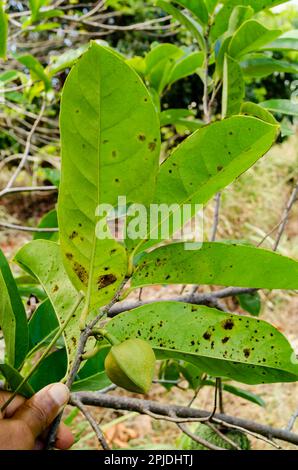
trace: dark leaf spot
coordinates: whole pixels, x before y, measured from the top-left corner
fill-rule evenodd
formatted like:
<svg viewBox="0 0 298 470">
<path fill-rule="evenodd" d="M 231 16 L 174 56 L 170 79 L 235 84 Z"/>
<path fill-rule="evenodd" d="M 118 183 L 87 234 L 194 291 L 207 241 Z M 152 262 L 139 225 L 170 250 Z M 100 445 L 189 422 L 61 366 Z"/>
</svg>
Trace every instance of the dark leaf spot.
<svg viewBox="0 0 298 470">
<path fill-rule="evenodd" d="M 117 278 L 114 274 L 105 274 L 107 275 L 103 275 L 99 276 L 97 281 L 98 289 L 101 289 L 112 284 L 116 282 Z"/>
<path fill-rule="evenodd" d="M 71 239 L 72 240 L 76 238 L 77 236 L 78 238 L 78 232 L 76 231 L 74 231 L 70 234 L 69 239 Z"/>
<path fill-rule="evenodd" d="M 248 358 L 249 357 L 251 352 L 250 349 L 246 348 L 243 350 L 243 352 L 245 357 Z"/>
<path fill-rule="evenodd" d="M 234 326 L 234 321 L 231 319 L 227 319 L 222 322 L 222 327 L 226 330 L 232 330 Z"/>
<path fill-rule="evenodd" d="M 151 142 L 148 144 L 148 148 L 150 151 L 154 151 L 156 147 L 156 143 L 155 142 Z"/>
<path fill-rule="evenodd" d="M 223 338 L 222 341 L 223 344 L 227 343 L 229 341 L 230 337 L 227 337 L 227 336 Z"/>
<path fill-rule="evenodd" d="M 211 336 L 211 333 L 207 331 L 203 334 L 203 338 L 206 340 L 210 340 Z"/>
<path fill-rule="evenodd" d="M 87 270 L 82 265 L 77 262 L 74 262 L 74 266 L 73 268 L 75 273 L 82 283 L 83 285 L 87 286 L 88 284 L 88 278 L 89 278 Z"/>
</svg>

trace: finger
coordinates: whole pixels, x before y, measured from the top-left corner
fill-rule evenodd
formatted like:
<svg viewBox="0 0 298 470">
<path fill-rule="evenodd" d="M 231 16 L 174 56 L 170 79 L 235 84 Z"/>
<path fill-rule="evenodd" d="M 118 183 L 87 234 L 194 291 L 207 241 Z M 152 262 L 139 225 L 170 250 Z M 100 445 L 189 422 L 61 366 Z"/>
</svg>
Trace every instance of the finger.
<svg viewBox="0 0 298 470">
<path fill-rule="evenodd" d="M 13 418 L 17 420 L 22 421 L 27 425 L 28 429 L 34 438 L 35 439 L 48 427 L 66 404 L 69 398 L 69 390 L 63 383 L 57 383 L 48 386 L 41 390 L 30 399 L 24 402 L 14 415 Z"/>
<path fill-rule="evenodd" d="M 72 433 L 68 427 L 63 423 L 61 423 L 58 429 L 57 436 L 55 444 L 55 447 L 59 449 L 64 450 L 68 449 L 73 445 L 74 441 L 74 437 Z"/>
<path fill-rule="evenodd" d="M 0 412 L 0 419 L 3 418 L 10 418 L 16 411 L 24 402 L 25 398 L 19 395 L 17 395 L 12 401 L 5 409 L 3 413 Z M 4 403 L 9 399 L 12 394 L 13 393 L 9 392 L 3 391 L 4 392 L 0 392 L 0 409 Z"/>
<path fill-rule="evenodd" d="M 68 426 L 67 427 L 64 423 L 60 423 L 57 432 L 55 444 L 55 448 L 62 449 L 66 449 L 70 448 L 73 444 L 74 442 L 74 438 Z M 39 437 L 39 438 L 42 442 L 46 442 L 48 438 L 49 429 L 46 429 Z"/>
<path fill-rule="evenodd" d="M 12 419 L 4 420 L 0 420 L 0 450 L 30 450 L 34 448 L 35 441 L 31 433 L 28 432 L 28 428 L 26 424 L 22 421 Z"/>
</svg>

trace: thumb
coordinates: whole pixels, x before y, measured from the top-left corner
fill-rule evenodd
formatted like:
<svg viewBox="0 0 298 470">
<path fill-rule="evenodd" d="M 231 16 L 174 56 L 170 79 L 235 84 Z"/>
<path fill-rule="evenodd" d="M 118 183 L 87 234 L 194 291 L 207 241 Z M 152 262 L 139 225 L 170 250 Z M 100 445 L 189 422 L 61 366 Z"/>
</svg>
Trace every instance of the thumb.
<svg viewBox="0 0 298 470">
<path fill-rule="evenodd" d="M 26 424 L 35 440 L 52 422 L 69 400 L 69 389 L 63 383 L 56 383 L 47 386 L 38 392 L 30 399 L 25 402 L 17 411 L 14 415 L 12 419 L 21 420 Z"/>
</svg>

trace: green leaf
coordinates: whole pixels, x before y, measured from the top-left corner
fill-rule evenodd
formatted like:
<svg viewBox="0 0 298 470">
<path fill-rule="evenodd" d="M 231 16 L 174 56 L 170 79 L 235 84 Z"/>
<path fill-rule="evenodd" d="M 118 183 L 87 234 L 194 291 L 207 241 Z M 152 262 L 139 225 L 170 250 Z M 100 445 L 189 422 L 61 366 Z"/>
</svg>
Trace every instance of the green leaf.
<svg viewBox="0 0 298 470">
<path fill-rule="evenodd" d="M 207 8 L 204 0 L 196 1 L 198 0 L 171 0 L 175 3 L 187 9 L 192 13 L 194 14 L 201 24 L 206 25 L 208 22 L 209 16 Z"/>
<path fill-rule="evenodd" d="M 51 62 L 47 68 L 47 72 L 52 76 L 53 76 L 67 68 L 72 67 L 76 61 L 88 48 L 88 44 L 84 44 L 76 49 L 71 49 L 66 51 L 60 55 L 56 56 L 57 55 L 51 56 Z"/>
<path fill-rule="evenodd" d="M 245 87 L 241 68 L 238 62 L 232 58 L 225 54 L 223 77 L 223 83 L 222 106 L 222 118 L 233 116 L 231 115 L 239 114 L 242 102 L 244 98 L 245 94 Z"/>
<path fill-rule="evenodd" d="M 262 78 L 277 72 L 282 73 L 298 73 L 298 66 L 297 64 L 275 59 L 261 54 L 255 54 L 248 57 L 240 63 L 244 74 L 247 77 Z"/>
<path fill-rule="evenodd" d="M 78 380 L 72 384 L 71 390 L 72 392 L 85 391 L 99 391 L 104 388 L 112 384 L 108 377 L 104 371 L 100 372 L 98 372 L 93 375 L 88 377 L 81 380 Z"/>
<path fill-rule="evenodd" d="M 251 384 L 298 381 L 298 362 L 291 346 L 287 340 L 279 331 L 269 324 L 258 319 L 225 313 L 211 308 L 175 302 L 161 302 L 155 304 L 142 306 L 129 312 L 122 313 L 108 323 L 107 330 L 121 341 L 131 337 L 141 338 L 149 342 L 152 346 L 158 359 L 180 359 L 193 364 L 214 377 L 227 377 L 244 383 Z"/>
<path fill-rule="evenodd" d="M 19 78 L 20 74 L 20 72 L 16 70 L 9 70 L 0 74 L 0 82 L 5 83 L 5 84 L 15 80 Z"/>
<path fill-rule="evenodd" d="M 37 278 L 46 292 L 53 307 L 60 325 L 64 323 L 74 306 L 78 301 L 79 295 L 69 280 L 63 265 L 59 244 L 46 240 L 35 240 L 22 247 L 15 256 L 15 261 L 27 272 Z M 78 325 L 83 306 L 81 305 L 77 310 L 65 329 L 63 335 L 67 349 L 68 357 L 68 371 L 71 367 L 75 356 L 80 334 L 80 330 Z"/>
<path fill-rule="evenodd" d="M 166 85 L 171 85 L 175 82 L 181 79 L 189 76 L 195 73 L 198 69 L 202 67 L 204 62 L 204 52 L 194 52 L 188 55 L 187 55 L 176 62 L 171 72 Z"/>
<path fill-rule="evenodd" d="M 257 104 L 252 102 L 246 102 L 242 104 L 241 109 L 241 114 L 253 116 L 271 124 L 276 125 L 278 125 L 278 123 L 271 113 Z"/>
<path fill-rule="evenodd" d="M 0 364 L 0 371 L 5 378 L 8 383 L 11 390 L 13 391 L 17 389 L 19 385 L 22 381 L 24 377 L 15 369 L 10 365 L 6 364 Z M 18 393 L 23 396 L 27 398 L 30 398 L 34 393 L 34 391 L 30 385 L 31 384 L 25 383 L 20 389 Z"/>
<path fill-rule="evenodd" d="M 0 57 L 6 61 L 7 47 L 8 25 L 8 18 L 5 12 L 4 6 L 2 0 L 0 3 Z"/>
<path fill-rule="evenodd" d="M 277 39 L 271 43 L 263 47 L 264 50 L 281 51 L 297 51 L 298 49 L 298 31 L 297 29 L 295 30 L 289 31 L 285 33 Z"/>
<path fill-rule="evenodd" d="M 258 104 L 265 109 L 271 112 L 278 114 L 283 114 L 293 116 L 298 116 L 298 104 L 289 100 L 283 99 L 273 99 Z"/>
<path fill-rule="evenodd" d="M 272 30 L 268 29 L 258 22 L 254 20 L 248 20 L 242 24 L 232 37 L 229 47 L 229 55 L 234 58 L 238 58 L 250 52 L 253 52 L 259 49 L 277 37 L 281 34 L 281 30 Z"/>
<path fill-rule="evenodd" d="M 44 215 L 40 221 L 38 225 L 38 228 L 58 228 L 57 211 L 54 209 Z M 36 232 L 33 237 L 34 240 L 41 239 L 45 239 L 54 241 L 58 241 L 59 237 L 59 233 L 57 232 Z"/>
<path fill-rule="evenodd" d="M 43 23 L 36 26 L 29 30 L 35 32 L 46 31 L 56 29 L 60 27 L 60 25 L 59 23 L 51 22 L 46 22 L 48 23 Z"/>
<path fill-rule="evenodd" d="M 254 292 L 256 293 L 238 295 L 237 298 L 240 304 L 241 308 L 249 313 L 254 316 L 259 316 L 261 309 L 261 300 L 260 296 L 258 292 Z"/>
<path fill-rule="evenodd" d="M 32 316 L 29 322 L 29 351 L 37 347 L 40 343 L 44 344 L 45 339 L 46 339 L 59 327 L 59 323 L 54 309 L 49 299 L 47 299 L 39 305 Z"/>
<path fill-rule="evenodd" d="M 41 173 L 41 177 L 50 181 L 50 183 L 58 188 L 59 188 L 60 182 L 60 170 L 56 168 L 42 168 L 40 172 Z"/>
<path fill-rule="evenodd" d="M 192 34 L 195 40 L 196 40 L 202 51 L 206 51 L 206 46 L 205 42 L 200 24 L 196 22 L 193 18 L 185 14 L 180 10 L 176 8 L 165 0 L 157 0 L 156 5 L 160 7 L 170 15 L 171 15 L 184 26 L 185 26 L 188 31 Z"/>
<path fill-rule="evenodd" d="M 180 118 L 175 124 L 175 126 L 178 133 L 182 134 L 186 131 L 190 131 L 187 133 L 192 133 L 204 126 L 206 124 L 204 121 L 197 119 Z"/>
<path fill-rule="evenodd" d="M 26 55 L 16 56 L 16 60 L 17 60 L 30 70 L 33 80 L 39 79 L 40 80 L 44 83 L 45 89 L 47 92 L 51 87 L 51 82 L 45 70 L 39 61 L 34 57 L 30 54 L 24 54 Z"/>
<path fill-rule="evenodd" d="M 233 36 L 227 36 L 220 44 L 219 42 L 220 46 L 218 52 L 216 56 L 216 74 L 218 78 L 222 78 L 223 74 L 223 70 L 224 64 L 225 55 L 228 54 L 228 50 L 232 37 Z"/>
<path fill-rule="evenodd" d="M 250 246 L 210 242 L 212 243 L 203 243 L 201 248 L 187 251 L 184 243 L 176 243 L 161 247 L 141 257 L 132 278 L 131 286 L 135 288 L 155 284 L 199 284 L 216 285 L 271 289 L 298 289 L 298 262 L 273 252 Z"/>
<path fill-rule="evenodd" d="M 21 366 L 26 356 L 28 349 L 28 331 L 27 316 L 14 279 L 7 261 L 2 251 L 0 249 L 0 324 L 4 337 L 8 364 L 17 368 Z"/>
<path fill-rule="evenodd" d="M 181 128 L 183 133 L 185 129 L 191 131 L 189 132 L 194 132 L 205 125 L 204 121 L 198 119 L 194 119 L 195 114 L 192 110 L 184 109 L 168 109 L 161 112 L 160 115 L 160 123 L 161 127 L 171 125 L 175 126 L 179 133 Z"/>
<path fill-rule="evenodd" d="M 295 130 L 294 126 L 290 126 L 289 124 L 289 120 L 285 117 L 284 117 L 280 124 L 281 134 L 282 137 L 288 136 L 295 135 Z"/>
<path fill-rule="evenodd" d="M 7 94 L 4 90 L 5 96 L 5 100 L 11 101 L 14 102 L 21 104 L 24 104 L 26 101 L 25 97 L 23 93 L 16 92 L 7 92 Z"/>
<path fill-rule="evenodd" d="M 230 19 L 229 18 L 228 34 L 233 34 L 243 23 L 244 22 L 250 19 L 254 14 L 254 10 L 249 6 L 237 5 L 233 10 Z"/>
<path fill-rule="evenodd" d="M 184 56 L 184 51 L 176 46 L 171 44 L 163 43 L 165 44 L 160 44 L 155 47 L 146 55 L 145 60 L 145 69 L 144 74 L 150 84 L 150 87 L 154 88 L 158 93 L 158 94 L 162 94 L 164 88 L 169 82 L 169 78 L 173 69 L 175 61 Z"/>
<path fill-rule="evenodd" d="M 160 123 L 161 127 L 169 125 L 173 125 L 181 119 L 192 117 L 195 115 L 195 112 L 191 110 L 180 108 L 176 108 L 178 109 L 167 109 L 161 112 L 160 115 Z"/>
<path fill-rule="evenodd" d="M 37 369 L 29 380 L 29 383 L 36 393 L 37 392 L 44 387 L 49 384 L 59 382 L 65 375 L 67 367 L 67 353 L 64 348 L 53 352 L 44 359 L 38 367 Z"/>
<path fill-rule="evenodd" d="M 41 8 L 47 4 L 47 0 L 29 0 L 29 5 L 31 12 L 31 17 L 33 22 L 39 19 L 39 12 Z"/>
<path fill-rule="evenodd" d="M 269 150 L 276 137 L 278 128 L 251 117 L 235 116 L 201 128 L 181 143 L 161 166 L 157 181 L 156 195 L 154 202 L 158 204 L 178 204 L 179 208 L 184 204 L 192 204 L 193 210 L 195 204 L 204 204 L 216 194 L 254 164 L 257 160 Z M 155 231 L 156 227 L 150 227 Z"/>
<path fill-rule="evenodd" d="M 225 0 L 223 6 L 216 16 L 214 24 L 211 30 L 211 38 L 215 39 L 224 34 L 228 27 L 230 18 L 232 14 L 233 10 L 237 5 L 250 6 L 256 13 L 264 9 L 270 8 L 279 4 L 284 3 L 289 0 L 266 0 L 262 1 L 258 0 Z"/>
<path fill-rule="evenodd" d="M 95 213 L 100 204 L 108 205 L 112 208 L 118 205 L 118 196 L 125 196 L 128 203 L 150 203 L 154 192 L 156 175 L 158 168 L 160 141 L 160 128 L 157 113 L 148 92 L 139 76 L 117 55 L 110 50 L 92 43 L 91 47 L 80 59 L 69 74 L 64 87 L 62 98 L 60 121 L 62 145 L 62 163 L 61 180 L 58 204 L 58 215 L 61 245 L 65 267 L 73 284 L 87 293 L 86 302 L 91 309 L 106 304 L 112 297 L 126 275 L 127 265 L 126 255 L 124 247 L 111 238 L 102 239 L 98 234 L 97 227 L 100 217 Z M 123 87 L 125 82 L 125 94 Z"/>
<path fill-rule="evenodd" d="M 40 11 L 38 17 L 38 19 L 41 20 L 55 18 L 59 17 L 64 16 L 64 11 L 59 9 L 50 9 L 52 10 Z"/>
<path fill-rule="evenodd" d="M 111 347 L 107 347 L 102 349 L 94 356 L 86 361 L 82 368 L 80 369 L 76 380 L 72 386 L 72 391 L 78 391 L 82 390 L 97 391 L 106 387 L 110 385 L 111 382 L 105 372 L 105 365 L 104 367 L 105 358 Z"/>
<path fill-rule="evenodd" d="M 160 366 L 158 376 L 159 380 L 164 381 L 160 384 L 168 390 L 169 390 L 175 386 L 179 379 L 180 375 L 180 369 L 179 365 L 180 364 L 175 361 L 163 361 Z"/>
<path fill-rule="evenodd" d="M 218 0 L 205 0 L 205 3 L 208 11 L 211 15 L 214 11 L 214 10 L 218 3 Z"/>
</svg>

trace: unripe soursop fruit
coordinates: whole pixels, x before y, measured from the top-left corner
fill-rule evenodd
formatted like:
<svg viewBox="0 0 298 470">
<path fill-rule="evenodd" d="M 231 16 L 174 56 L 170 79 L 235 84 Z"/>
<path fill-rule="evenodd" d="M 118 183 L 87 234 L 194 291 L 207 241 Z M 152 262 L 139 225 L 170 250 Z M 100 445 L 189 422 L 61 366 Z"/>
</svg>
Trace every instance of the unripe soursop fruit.
<svg viewBox="0 0 298 470">
<path fill-rule="evenodd" d="M 230 444 L 217 435 L 215 431 L 208 426 L 203 424 L 199 423 L 195 430 L 192 432 L 196 435 L 201 437 L 212 444 L 227 450 L 235 450 L 235 448 Z M 240 449 L 245 450 L 250 450 L 250 442 L 246 435 L 242 432 L 237 430 L 229 430 L 222 428 L 217 427 L 223 434 L 237 445 Z M 208 448 L 195 441 L 187 436 L 183 435 L 180 439 L 180 446 L 178 443 L 178 448 L 181 448 L 183 450 L 209 450 Z"/>
<path fill-rule="evenodd" d="M 130 338 L 121 343 L 113 345 L 105 360 L 105 369 L 108 376 L 113 383 L 125 389 L 136 393 L 140 393 L 144 394 L 148 392 L 151 386 L 153 378 L 156 358 L 155 357 L 154 352 L 149 343 L 139 339 Z"/>
</svg>

